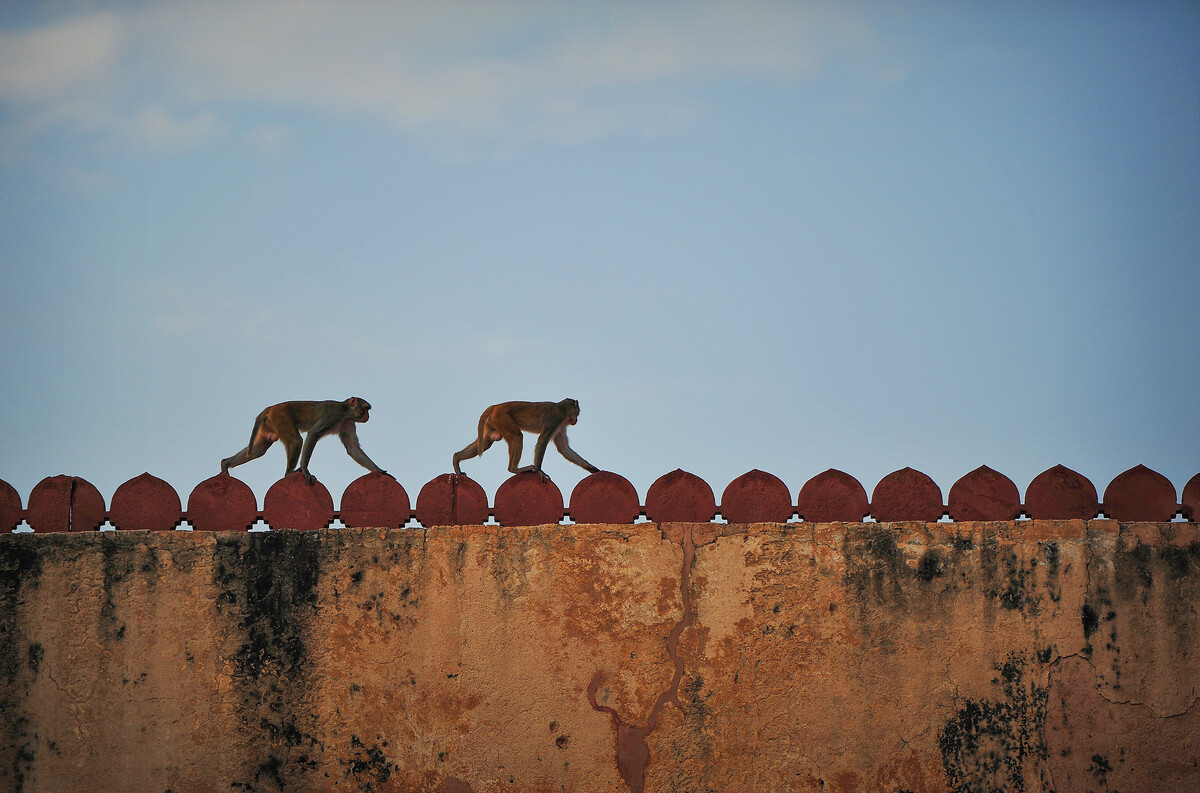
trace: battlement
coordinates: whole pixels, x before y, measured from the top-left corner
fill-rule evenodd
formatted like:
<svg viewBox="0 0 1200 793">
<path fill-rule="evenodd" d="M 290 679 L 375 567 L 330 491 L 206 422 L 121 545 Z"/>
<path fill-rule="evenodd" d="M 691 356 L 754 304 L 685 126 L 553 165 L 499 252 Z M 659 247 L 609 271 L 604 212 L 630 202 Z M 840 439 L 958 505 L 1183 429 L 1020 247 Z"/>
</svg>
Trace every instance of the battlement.
<svg viewBox="0 0 1200 793">
<path fill-rule="evenodd" d="M 727 484 L 718 503 L 711 485 L 682 469 L 664 475 L 650 485 L 643 504 L 631 482 L 610 471 L 590 475 L 577 483 L 567 502 L 554 482 L 530 473 L 513 476 L 498 488 L 491 506 L 482 487 L 465 475 L 442 474 L 421 487 L 414 506 L 402 484 L 382 474 L 366 474 L 348 485 L 336 510 L 331 494 L 318 480 L 309 486 L 298 473 L 277 481 L 266 493 L 261 512 L 251 488 L 230 475 L 217 475 L 199 484 L 190 492 L 186 510 L 172 485 L 145 472 L 119 486 L 107 507 L 100 492 L 82 477 L 50 476 L 35 486 L 24 509 L 15 488 L 0 480 L 0 531 L 10 531 L 23 520 L 36 532 L 91 531 L 107 522 L 119 530 L 171 530 L 185 521 L 195 530 L 246 530 L 260 520 L 275 529 L 312 530 L 330 527 L 336 521 L 347 527 L 403 527 L 414 521 L 424 526 L 485 524 L 491 519 L 503 526 L 525 526 L 558 523 L 709 522 L 741 523 L 802 521 L 980 521 L 1092 519 L 1101 516 L 1122 521 L 1163 522 L 1200 515 L 1200 473 L 1190 479 L 1179 498 L 1169 479 L 1140 464 L 1110 481 L 1100 500 L 1096 487 L 1082 475 L 1059 464 L 1032 479 L 1023 501 L 1014 482 L 984 465 L 956 480 L 946 499 L 932 478 L 909 467 L 884 476 L 869 496 L 860 481 L 832 468 L 808 480 L 793 498 L 791 489 L 777 476 L 754 469 Z"/>
</svg>

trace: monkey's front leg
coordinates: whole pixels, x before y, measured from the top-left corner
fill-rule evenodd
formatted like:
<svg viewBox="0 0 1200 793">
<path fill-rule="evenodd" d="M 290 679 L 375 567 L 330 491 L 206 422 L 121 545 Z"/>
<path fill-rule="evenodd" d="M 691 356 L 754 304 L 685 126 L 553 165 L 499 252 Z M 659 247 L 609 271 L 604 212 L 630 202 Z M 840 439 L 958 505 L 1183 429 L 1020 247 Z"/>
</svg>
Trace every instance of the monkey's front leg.
<svg viewBox="0 0 1200 793">
<path fill-rule="evenodd" d="M 536 472 L 544 483 L 549 477 L 542 468 L 542 465 L 547 446 L 550 439 L 550 433 L 543 432 L 539 437 L 535 446 L 533 465 L 527 466 L 525 470 Z"/>
<path fill-rule="evenodd" d="M 307 484 L 311 486 L 315 481 L 315 477 L 309 472 L 308 465 L 316 442 L 321 436 L 314 430 L 309 432 L 305 438 L 300 456 L 299 469 L 302 473 Z"/>
<path fill-rule="evenodd" d="M 543 482 L 549 480 L 549 475 L 540 468 L 530 465 L 521 469 L 520 472 L 532 472 L 538 474 Z"/>
<path fill-rule="evenodd" d="M 509 470 L 511 474 L 520 474 L 532 472 L 537 474 L 541 477 L 542 481 L 546 481 L 549 477 L 542 469 L 534 465 L 528 465 L 523 467 L 511 468 Z"/>
</svg>

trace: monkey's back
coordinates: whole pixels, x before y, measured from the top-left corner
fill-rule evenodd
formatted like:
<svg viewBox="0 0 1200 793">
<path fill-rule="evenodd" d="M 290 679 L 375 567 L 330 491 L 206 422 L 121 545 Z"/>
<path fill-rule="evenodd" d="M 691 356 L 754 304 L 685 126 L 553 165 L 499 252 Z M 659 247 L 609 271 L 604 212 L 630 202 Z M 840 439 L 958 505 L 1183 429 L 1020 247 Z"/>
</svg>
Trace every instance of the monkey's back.
<svg viewBox="0 0 1200 793">
<path fill-rule="evenodd" d="M 494 417 L 498 415 L 509 417 L 523 428 L 538 424 L 547 413 L 557 408 L 557 403 L 551 402 L 510 401 L 490 406 L 484 416 Z"/>
<path fill-rule="evenodd" d="M 303 432 L 310 428 L 319 416 L 342 405 L 341 400 L 323 400 L 321 401 L 290 401 L 276 404 L 265 409 L 259 416 L 259 422 L 265 421 L 270 426 L 280 421 L 286 420 Z"/>
</svg>

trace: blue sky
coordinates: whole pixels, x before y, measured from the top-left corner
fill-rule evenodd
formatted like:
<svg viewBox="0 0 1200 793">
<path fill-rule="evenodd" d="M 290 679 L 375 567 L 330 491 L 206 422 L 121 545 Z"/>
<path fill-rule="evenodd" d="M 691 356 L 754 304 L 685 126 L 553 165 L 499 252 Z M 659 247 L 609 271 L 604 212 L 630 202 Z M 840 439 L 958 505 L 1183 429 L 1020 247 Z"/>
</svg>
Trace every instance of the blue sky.
<svg viewBox="0 0 1200 793">
<path fill-rule="evenodd" d="M 752 467 L 778 474 L 793 491 L 830 466 L 852 473 L 870 490 L 883 475 L 908 465 L 930 474 L 946 494 L 956 478 L 985 463 L 1024 487 L 1041 471 L 1062 462 L 1103 488 L 1114 475 L 1142 462 L 1182 486 L 1200 467 L 1200 7 L 1192 3 L 277 3 L 90 3 L 0 4 L 0 475 L 25 497 L 42 477 L 66 472 L 89 479 L 108 499 L 120 483 L 147 470 L 187 493 L 245 443 L 259 409 L 286 399 L 368 398 L 375 410 L 359 434 L 366 452 L 415 495 L 473 436 L 480 411 L 494 401 L 580 399 L 571 445 L 594 464 L 626 476 L 643 496 L 656 477 L 680 467 L 706 479 L 717 491 Z M 311 468 L 336 497 L 362 471 L 331 438 L 318 445 Z M 281 447 L 235 471 L 261 498 L 285 467 Z M 492 494 L 506 476 L 502 446 L 463 467 Z M 550 451 L 545 466 L 565 495 L 585 473 Z"/>
</svg>

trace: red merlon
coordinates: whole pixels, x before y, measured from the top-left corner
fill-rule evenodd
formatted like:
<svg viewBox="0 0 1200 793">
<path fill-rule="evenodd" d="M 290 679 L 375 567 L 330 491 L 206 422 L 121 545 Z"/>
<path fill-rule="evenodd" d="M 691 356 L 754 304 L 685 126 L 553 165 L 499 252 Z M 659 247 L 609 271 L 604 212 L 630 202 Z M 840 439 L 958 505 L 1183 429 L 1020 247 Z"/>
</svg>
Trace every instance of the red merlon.
<svg viewBox="0 0 1200 793">
<path fill-rule="evenodd" d="M 327 527 L 334 517 L 333 499 L 325 487 L 319 480 L 309 486 L 302 472 L 295 472 L 278 481 L 269 489 L 264 498 L 263 513 L 264 520 L 275 530 L 317 530 Z"/>
<path fill-rule="evenodd" d="M 538 473 L 527 472 L 509 477 L 496 491 L 493 512 L 495 519 L 501 526 L 528 526 L 559 523 L 564 515 L 563 499 L 559 488 L 549 479 L 543 480 Z"/>
<path fill-rule="evenodd" d="M 789 489 L 784 482 L 772 474 L 754 469 L 733 480 L 722 493 L 720 509 L 722 516 L 730 523 L 786 522 L 794 512 Z"/>
<path fill-rule="evenodd" d="M 1026 490 L 1025 509 L 1030 518 L 1063 520 L 1072 519 L 1092 519 L 1099 513 L 1099 505 L 1094 485 L 1080 474 L 1061 465 L 1057 465 L 1034 478 Z"/>
<path fill-rule="evenodd" d="M 1182 508 L 1184 516 L 1189 520 L 1194 521 L 1200 518 L 1200 472 L 1190 479 L 1188 483 L 1184 487 L 1181 499 Z"/>
<path fill-rule="evenodd" d="M 405 490 L 399 482 L 384 474 L 372 472 L 360 477 L 349 484 L 343 493 L 340 504 L 340 520 L 348 527 L 376 527 L 399 528 L 406 524 L 411 516 L 409 499 Z"/>
<path fill-rule="evenodd" d="M 489 512 L 486 494 L 481 486 L 465 475 L 442 474 L 426 484 L 418 494 L 416 505 L 416 518 L 423 526 L 478 525 L 486 522 Z"/>
<path fill-rule="evenodd" d="M 0 480 L 0 532 L 11 532 L 22 519 L 22 509 L 19 494 L 9 483 Z"/>
<path fill-rule="evenodd" d="M 807 522 L 859 522 L 869 513 L 869 502 L 864 488 L 858 480 L 846 473 L 835 469 L 829 469 L 807 481 L 800 491 L 797 502 L 797 509 L 801 517 Z"/>
<path fill-rule="evenodd" d="M 103 497 L 93 485 L 82 478 L 62 475 L 45 478 L 34 487 L 30 494 L 25 520 L 34 530 L 40 532 L 89 531 L 98 529 L 105 519 L 105 508 Z"/>
<path fill-rule="evenodd" d="M 879 522 L 913 521 L 934 522 L 941 518 L 944 510 L 940 490 L 930 477 L 914 469 L 907 467 L 887 475 L 877 484 L 871 499 L 871 514 Z"/>
<path fill-rule="evenodd" d="M 951 518 L 956 521 L 1010 521 L 1019 517 L 1021 510 L 1019 492 L 1016 486 L 1009 478 L 984 465 L 961 477 L 951 488 L 948 498 L 947 507 Z"/>
<path fill-rule="evenodd" d="M 612 472 L 600 471 L 582 479 L 575 487 L 570 498 L 570 516 L 575 523 L 592 524 L 632 524 L 642 512 L 641 505 L 635 488 L 626 478 Z"/>
<path fill-rule="evenodd" d="M 704 480 L 690 473 L 678 469 L 661 477 L 653 483 L 647 492 L 645 510 L 647 517 L 654 522 L 708 522 L 715 516 L 717 509 L 712 489 Z"/>
<path fill-rule="evenodd" d="M 1124 472 L 1113 479 L 1105 490 L 1103 502 L 1105 514 L 1119 521 L 1137 521 L 1170 522 L 1178 509 L 1174 487 L 1166 477 L 1140 464 Z"/>
<path fill-rule="evenodd" d="M 109 509 L 109 522 L 120 530 L 173 530 L 183 517 L 180 498 L 172 486 L 165 481 L 148 473 L 144 473 L 120 485 L 113 495 Z"/>
<path fill-rule="evenodd" d="M 195 531 L 246 531 L 257 521 L 257 505 L 255 496 L 250 487 L 243 482 L 228 474 L 218 474 L 198 484 L 189 496 L 187 518 Z"/>
</svg>

